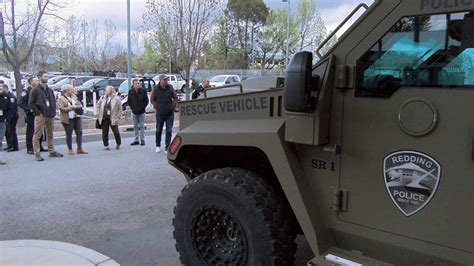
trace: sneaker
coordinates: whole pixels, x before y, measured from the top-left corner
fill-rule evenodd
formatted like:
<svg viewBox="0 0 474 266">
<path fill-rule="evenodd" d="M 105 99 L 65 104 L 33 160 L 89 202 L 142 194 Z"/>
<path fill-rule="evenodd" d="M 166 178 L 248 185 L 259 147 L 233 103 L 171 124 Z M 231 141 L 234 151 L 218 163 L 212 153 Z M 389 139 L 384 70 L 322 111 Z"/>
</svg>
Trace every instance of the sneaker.
<svg viewBox="0 0 474 266">
<path fill-rule="evenodd" d="M 129 145 L 134 146 L 139 145 L 139 141 L 137 140 L 134 141 Z"/>
<path fill-rule="evenodd" d="M 160 147 L 156 147 L 155 151 L 156 153 L 160 153 L 161 151 Z"/>
<path fill-rule="evenodd" d="M 28 149 L 27 154 L 32 155 L 34 155 L 34 151 L 33 150 L 29 150 Z"/>
<path fill-rule="evenodd" d="M 55 151 L 54 151 L 50 153 L 49 156 L 49 157 L 56 158 L 60 158 L 64 156 L 60 153 Z"/>
<path fill-rule="evenodd" d="M 6 162 L 5 162 L 1 160 L 0 161 L 0 165 L 6 165 Z"/>
<path fill-rule="evenodd" d="M 143 139 L 140 143 L 141 146 L 145 146 L 145 141 Z"/>
<path fill-rule="evenodd" d="M 74 151 L 73 150 L 69 150 L 68 153 L 70 155 L 75 155 Z"/>
<path fill-rule="evenodd" d="M 36 154 L 35 156 L 35 160 L 41 162 L 39 161 L 44 161 L 44 159 L 40 154 Z"/>
<path fill-rule="evenodd" d="M 116 148 L 116 150 L 120 150 L 121 149 L 121 145 L 117 145 Z"/>
<path fill-rule="evenodd" d="M 105 145 L 104 150 L 109 151 L 110 149 L 107 145 L 106 147 Z"/>
<path fill-rule="evenodd" d="M 77 154 L 82 154 L 83 155 L 88 154 L 88 152 L 82 149 L 78 149 L 77 152 Z"/>
</svg>

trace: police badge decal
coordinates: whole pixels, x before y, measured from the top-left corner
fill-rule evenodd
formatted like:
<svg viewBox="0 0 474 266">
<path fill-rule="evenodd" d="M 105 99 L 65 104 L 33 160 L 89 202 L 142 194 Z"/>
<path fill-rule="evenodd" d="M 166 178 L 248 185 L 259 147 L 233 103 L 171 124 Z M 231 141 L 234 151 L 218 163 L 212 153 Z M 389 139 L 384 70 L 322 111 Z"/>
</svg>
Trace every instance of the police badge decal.
<svg viewBox="0 0 474 266">
<path fill-rule="evenodd" d="M 384 179 L 387 190 L 392 200 L 398 208 L 404 215 L 409 216 L 414 214 L 426 206 L 435 194 L 441 177 L 441 165 L 433 158 L 420 152 L 412 151 L 398 151 L 387 155 L 384 159 Z"/>
</svg>

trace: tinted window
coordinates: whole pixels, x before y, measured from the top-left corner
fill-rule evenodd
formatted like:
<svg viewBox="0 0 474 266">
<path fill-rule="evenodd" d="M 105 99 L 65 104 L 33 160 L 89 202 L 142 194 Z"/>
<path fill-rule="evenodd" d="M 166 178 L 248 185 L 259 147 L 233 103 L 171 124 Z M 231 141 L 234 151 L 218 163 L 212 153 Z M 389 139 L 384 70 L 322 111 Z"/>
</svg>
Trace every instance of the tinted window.
<svg viewBox="0 0 474 266">
<path fill-rule="evenodd" d="M 358 71 L 357 96 L 378 96 L 387 97 L 391 95 L 400 87 L 430 87 L 465 88 L 474 86 L 474 33 L 474 13 L 456 13 L 430 16 L 409 17 L 403 18 L 358 61 Z"/>
<path fill-rule="evenodd" d="M 109 85 L 116 87 L 120 86 L 120 84 L 125 80 L 121 79 L 112 79 L 111 81 L 110 79 Z"/>
</svg>

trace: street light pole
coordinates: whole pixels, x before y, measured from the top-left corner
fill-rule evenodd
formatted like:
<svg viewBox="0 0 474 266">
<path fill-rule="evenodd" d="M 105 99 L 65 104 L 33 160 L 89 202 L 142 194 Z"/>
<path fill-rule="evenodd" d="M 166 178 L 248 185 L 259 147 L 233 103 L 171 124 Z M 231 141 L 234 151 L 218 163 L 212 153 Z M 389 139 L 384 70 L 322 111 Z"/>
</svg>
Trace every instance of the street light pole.
<svg viewBox="0 0 474 266">
<path fill-rule="evenodd" d="M 288 66 L 289 62 L 289 53 L 290 35 L 290 21 L 291 11 L 290 4 L 290 0 L 282 0 L 283 2 L 287 2 L 288 4 L 288 8 L 287 25 L 287 39 L 286 56 L 286 66 Z"/>
<path fill-rule="evenodd" d="M 127 0 L 127 38 L 128 54 L 127 67 L 128 69 L 127 74 L 128 80 L 128 84 L 131 88 L 131 35 L 130 8 L 130 0 Z"/>
<path fill-rule="evenodd" d="M 86 31 L 87 23 L 85 20 L 82 24 L 83 29 L 84 41 L 84 67 L 86 75 L 88 73 L 87 62 L 87 54 L 86 37 Z"/>
</svg>

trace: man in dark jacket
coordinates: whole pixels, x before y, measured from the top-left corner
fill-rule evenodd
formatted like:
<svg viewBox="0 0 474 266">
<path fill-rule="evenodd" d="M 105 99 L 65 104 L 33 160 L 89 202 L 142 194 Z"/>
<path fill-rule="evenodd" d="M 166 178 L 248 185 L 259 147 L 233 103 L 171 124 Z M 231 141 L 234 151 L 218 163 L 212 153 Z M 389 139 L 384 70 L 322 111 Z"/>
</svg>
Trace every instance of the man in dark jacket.
<svg viewBox="0 0 474 266">
<path fill-rule="evenodd" d="M 168 76 L 163 74 L 159 76 L 160 81 L 159 84 L 155 86 L 153 90 L 150 98 L 156 113 L 156 133 L 155 137 L 156 147 L 155 152 L 157 153 L 161 152 L 161 138 L 164 124 L 166 124 L 165 153 L 167 152 L 169 146 L 171 141 L 172 131 L 174 119 L 174 109 L 176 106 L 178 99 L 178 97 L 172 85 L 168 84 Z"/>
<path fill-rule="evenodd" d="M 54 123 L 54 119 L 56 115 L 56 102 L 54 92 L 47 86 L 48 76 L 45 71 L 39 71 L 37 76 L 40 82 L 39 86 L 31 91 L 31 93 L 28 104 L 33 111 L 35 115 L 34 147 L 35 157 L 35 161 L 44 161 L 40 153 L 40 139 L 44 128 L 46 128 L 46 133 L 48 149 L 50 157 L 63 157 L 63 155 L 55 151 L 53 141 Z"/>
<path fill-rule="evenodd" d="M 8 115 L 6 132 L 5 134 L 7 142 L 7 147 L 6 152 L 13 152 L 19 150 L 18 143 L 18 139 L 17 135 L 16 130 L 17 123 L 19 118 L 18 113 L 18 104 L 16 96 L 11 92 L 9 91 L 8 86 L 4 83 L 4 94 L 6 93 L 7 97 L 10 102 L 9 115 Z"/>
<path fill-rule="evenodd" d="M 196 99 L 200 97 L 201 93 L 204 93 L 205 90 L 210 87 L 210 82 L 208 77 L 204 77 L 201 85 L 200 85 L 193 91 L 192 95 L 192 99 Z"/>
<path fill-rule="evenodd" d="M 23 109 L 25 113 L 26 131 L 26 145 L 28 154 L 34 154 L 33 142 L 34 126 L 35 115 L 33 111 L 28 104 L 30 95 L 33 88 L 39 87 L 39 82 L 37 78 L 29 78 L 28 81 L 29 86 L 26 91 L 22 95 L 19 101 L 19 106 Z M 46 151 L 42 146 L 42 136 L 40 139 L 40 152 Z"/>
<path fill-rule="evenodd" d="M 149 103 L 148 95 L 146 90 L 142 89 L 139 79 L 134 79 L 132 89 L 128 93 L 127 105 L 131 107 L 132 113 L 132 117 L 134 128 L 135 140 L 130 145 L 145 145 L 145 132 L 144 128 L 145 114 L 146 108 Z"/>
<path fill-rule="evenodd" d="M 0 148 L 2 142 L 5 135 L 9 113 L 10 105 L 10 101 L 6 95 L 4 89 L 3 84 L 0 84 Z M 0 165 L 4 165 L 5 163 L 4 161 L 0 160 Z M 0 150 L 0 156 L 1 154 L 1 148 Z"/>
</svg>

